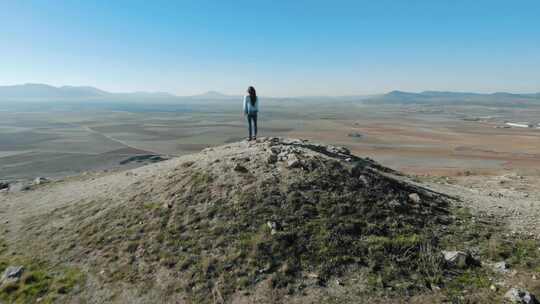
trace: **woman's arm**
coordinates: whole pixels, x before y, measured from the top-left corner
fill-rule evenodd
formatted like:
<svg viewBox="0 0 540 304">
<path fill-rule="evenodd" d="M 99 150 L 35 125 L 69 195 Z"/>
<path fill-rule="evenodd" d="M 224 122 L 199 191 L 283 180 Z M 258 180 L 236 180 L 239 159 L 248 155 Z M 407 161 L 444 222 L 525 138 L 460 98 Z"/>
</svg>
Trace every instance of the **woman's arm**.
<svg viewBox="0 0 540 304">
<path fill-rule="evenodd" d="M 243 101 L 243 114 L 247 114 L 247 96 L 244 96 Z"/>
</svg>

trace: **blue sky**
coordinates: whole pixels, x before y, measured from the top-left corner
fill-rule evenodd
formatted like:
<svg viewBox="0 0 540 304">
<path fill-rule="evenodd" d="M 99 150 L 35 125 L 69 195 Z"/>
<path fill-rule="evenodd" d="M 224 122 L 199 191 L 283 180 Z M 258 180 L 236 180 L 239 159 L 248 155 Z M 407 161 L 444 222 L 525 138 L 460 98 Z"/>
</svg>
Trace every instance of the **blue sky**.
<svg viewBox="0 0 540 304">
<path fill-rule="evenodd" d="M 298 95 L 341 95 L 378 93 L 396 89 L 413 91 L 430 90 L 540 92 L 540 1 L 459 0 L 299 1 L 203 1 L 32 1 L 0 0 L 0 85 L 35 82 L 57 85 L 89 85 L 112 91 L 166 91 L 182 95 L 196 94 L 209 90 L 241 95 L 248 85 L 255 85 L 261 95 L 285 96 Z"/>
</svg>

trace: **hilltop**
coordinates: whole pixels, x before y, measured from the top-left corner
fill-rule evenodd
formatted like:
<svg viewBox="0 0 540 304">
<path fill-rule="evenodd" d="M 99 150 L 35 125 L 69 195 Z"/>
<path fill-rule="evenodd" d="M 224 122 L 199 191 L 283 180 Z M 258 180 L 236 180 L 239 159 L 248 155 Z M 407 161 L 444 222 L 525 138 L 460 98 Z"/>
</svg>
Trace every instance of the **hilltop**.
<svg viewBox="0 0 540 304">
<path fill-rule="evenodd" d="M 430 302 L 457 299 L 459 290 L 472 287 L 482 291 L 489 272 L 477 262 L 487 246 L 487 240 L 501 229 L 478 221 L 451 196 L 434 191 L 369 159 L 352 155 L 346 148 L 323 145 L 295 139 L 264 138 L 254 142 L 238 142 L 123 172 L 76 177 L 69 180 L 37 186 L 23 193 L 8 193 L 2 198 L 3 214 L 10 215 L 4 223 L 5 239 L 0 257 L 0 265 L 23 264 L 33 276 L 0 292 L 0 299 L 28 301 L 38 298 L 56 302 L 179 303 L 290 303 L 379 301 L 383 303 L 419 299 L 427 295 Z M 445 260 L 445 251 L 458 249 L 465 258 L 457 268 Z M 492 300 L 502 296 L 499 291 L 484 299 Z M 480 246 L 476 251 L 468 252 L 472 244 Z"/>
</svg>

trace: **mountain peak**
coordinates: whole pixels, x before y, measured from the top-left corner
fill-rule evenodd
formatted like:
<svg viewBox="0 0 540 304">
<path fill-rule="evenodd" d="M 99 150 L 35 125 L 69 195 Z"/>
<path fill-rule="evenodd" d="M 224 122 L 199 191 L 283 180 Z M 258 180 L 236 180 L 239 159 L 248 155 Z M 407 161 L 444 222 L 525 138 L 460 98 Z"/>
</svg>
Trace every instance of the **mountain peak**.
<svg viewBox="0 0 540 304">
<path fill-rule="evenodd" d="M 209 90 L 211 91 L 208 91 L 202 94 L 203 95 L 211 95 L 226 96 L 226 95 L 221 93 L 217 91 Z"/>
<path fill-rule="evenodd" d="M 228 95 L 227 95 L 217 91 L 211 90 L 202 94 L 196 95 L 194 96 L 198 97 L 213 98 L 227 98 L 232 96 Z"/>
<path fill-rule="evenodd" d="M 412 94 L 409 92 L 407 92 L 399 90 L 394 90 L 389 92 L 386 94 L 391 95 L 407 94 Z"/>
</svg>

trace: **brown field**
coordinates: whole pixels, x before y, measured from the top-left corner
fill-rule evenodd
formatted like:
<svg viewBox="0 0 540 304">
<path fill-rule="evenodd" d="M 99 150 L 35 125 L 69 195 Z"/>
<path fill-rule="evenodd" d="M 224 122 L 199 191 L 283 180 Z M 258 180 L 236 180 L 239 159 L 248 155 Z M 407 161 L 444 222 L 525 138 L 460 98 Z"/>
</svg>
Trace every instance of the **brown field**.
<svg viewBox="0 0 540 304">
<path fill-rule="evenodd" d="M 270 100 L 265 103 L 259 118 L 259 136 L 275 136 L 301 138 L 347 147 L 360 156 L 369 156 L 385 165 L 411 174 L 444 175 L 498 174 L 513 170 L 523 174 L 538 174 L 540 170 L 540 129 L 508 128 L 494 128 L 503 125 L 505 121 L 535 121 L 540 115 L 540 108 L 513 108 L 478 106 L 408 105 L 367 105 L 360 102 L 277 100 Z M 98 108 L 82 111 L 56 109 L 53 105 L 49 111 L 0 111 L 0 179 L 23 179 L 38 176 L 59 177 L 78 174 L 82 172 L 117 168 L 122 160 L 143 151 L 173 156 L 194 153 L 206 147 L 242 140 L 247 136 L 246 125 L 236 103 L 227 102 L 223 104 L 204 104 L 188 106 L 146 107 L 144 111 L 128 108 L 118 111 Z M 349 135 L 359 133 L 359 138 Z M 128 151 L 119 154 L 114 151 Z"/>
<path fill-rule="evenodd" d="M 489 123 L 467 122 L 459 120 L 447 121 L 443 123 L 435 123 L 419 119 L 401 119 L 397 117 L 392 124 L 375 119 L 364 119 L 356 121 L 345 121 L 322 130 L 314 131 L 302 130 L 293 132 L 289 135 L 293 137 L 305 138 L 344 145 L 348 147 L 357 154 L 368 156 L 384 164 L 408 173 L 436 175 L 483 174 L 496 174 L 510 170 L 532 173 L 540 171 L 540 129 L 495 129 L 496 123 Z M 358 139 L 346 135 L 356 131 L 364 136 Z"/>
</svg>

